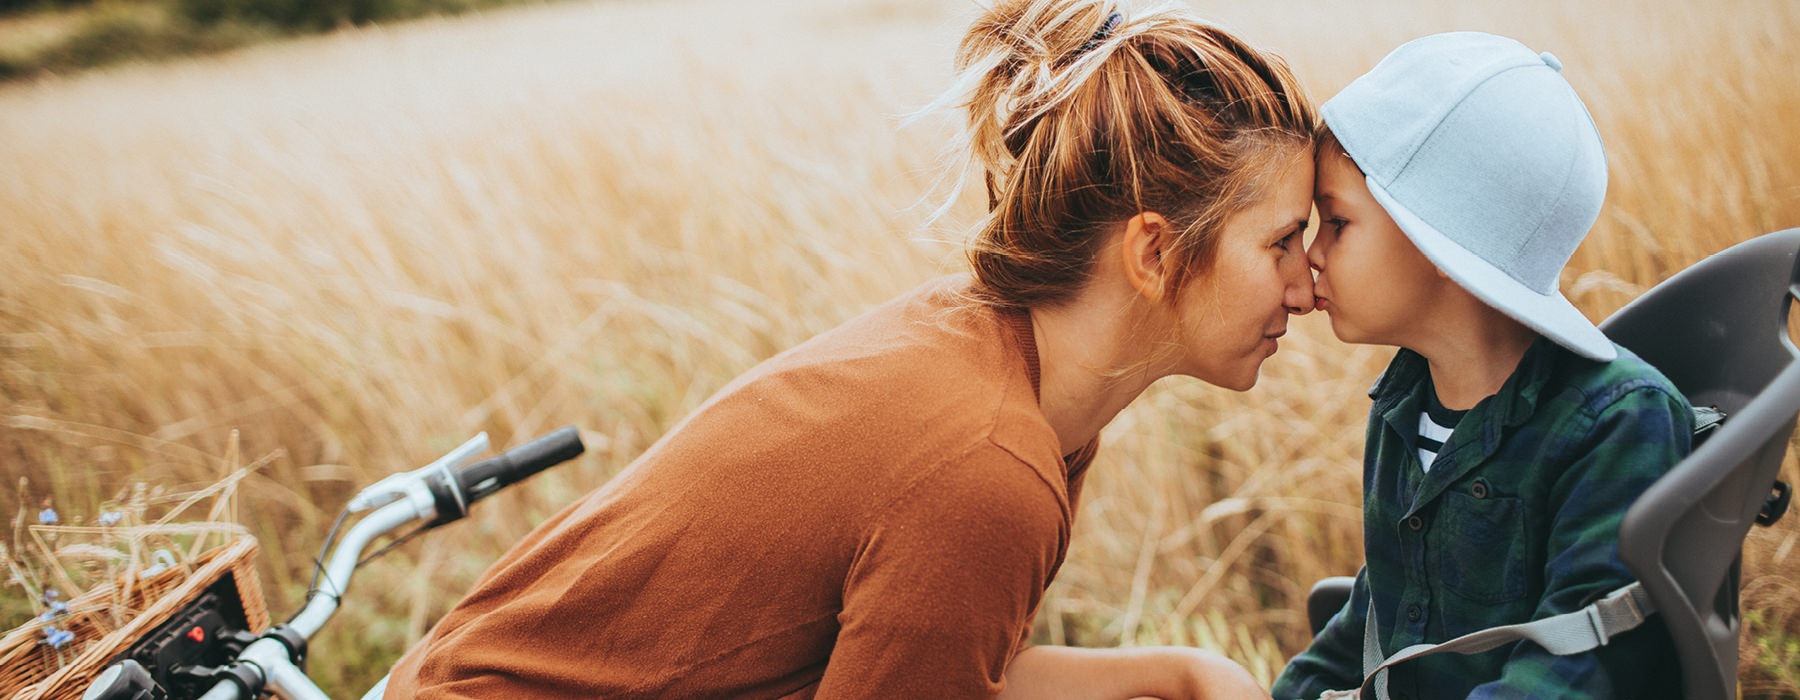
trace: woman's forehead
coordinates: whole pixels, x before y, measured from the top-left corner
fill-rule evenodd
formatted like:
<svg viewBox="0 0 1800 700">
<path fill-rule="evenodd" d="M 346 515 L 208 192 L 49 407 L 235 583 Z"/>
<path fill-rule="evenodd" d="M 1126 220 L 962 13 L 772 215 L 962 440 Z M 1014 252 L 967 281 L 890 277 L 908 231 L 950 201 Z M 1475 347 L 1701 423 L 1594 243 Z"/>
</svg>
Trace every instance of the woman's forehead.
<svg viewBox="0 0 1800 700">
<path fill-rule="evenodd" d="M 1227 219 L 1227 228 L 1262 235 L 1284 234 L 1306 225 L 1312 206 L 1314 187 L 1311 158 L 1298 160 L 1275 172 L 1262 186 L 1262 196 Z"/>
</svg>

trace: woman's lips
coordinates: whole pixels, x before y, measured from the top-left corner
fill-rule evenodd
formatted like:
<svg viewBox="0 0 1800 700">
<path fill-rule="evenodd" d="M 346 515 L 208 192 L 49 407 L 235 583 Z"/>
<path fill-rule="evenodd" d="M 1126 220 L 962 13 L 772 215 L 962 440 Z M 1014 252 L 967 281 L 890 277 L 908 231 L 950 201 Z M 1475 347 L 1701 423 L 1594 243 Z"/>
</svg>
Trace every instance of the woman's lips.
<svg viewBox="0 0 1800 700">
<path fill-rule="evenodd" d="M 1287 330 L 1285 328 L 1270 334 L 1265 334 L 1265 342 L 1267 346 L 1266 355 L 1273 355 L 1279 348 L 1279 339 L 1286 334 Z"/>
</svg>

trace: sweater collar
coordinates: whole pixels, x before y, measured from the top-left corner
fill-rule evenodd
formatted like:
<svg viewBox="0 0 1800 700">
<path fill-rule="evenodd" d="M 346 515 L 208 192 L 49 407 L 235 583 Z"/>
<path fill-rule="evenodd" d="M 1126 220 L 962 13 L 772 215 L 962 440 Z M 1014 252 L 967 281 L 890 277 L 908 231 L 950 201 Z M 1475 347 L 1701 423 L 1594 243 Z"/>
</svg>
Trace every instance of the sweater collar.
<svg viewBox="0 0 1800 700">
<path fill-rule="evenodd" d="M 1028 309 L 1000 309 L 1000 313 L 1004 322 L 1013 332 L 1025 361 L 1027 372 L 1035 397 L 1041 400 L 1041 369 L 1033 329 L 1033 322 Z"/>
<path fill-rule="evenodd" d="M 1027 373 L 1033 389 L 1034 398 L 1041 400 L 1041 367 L 1033 329 L 1033 322 L 1028 309 L 997 309 L 999 314 L 1005 324 L 1013 333 L 1025 363 Z M 1091 463 L 1097 452 L 1098 436 L 1072 453 L 1064 456 L 1065 473 L 1072 479 L 1078 477 Z"/>
</svg>

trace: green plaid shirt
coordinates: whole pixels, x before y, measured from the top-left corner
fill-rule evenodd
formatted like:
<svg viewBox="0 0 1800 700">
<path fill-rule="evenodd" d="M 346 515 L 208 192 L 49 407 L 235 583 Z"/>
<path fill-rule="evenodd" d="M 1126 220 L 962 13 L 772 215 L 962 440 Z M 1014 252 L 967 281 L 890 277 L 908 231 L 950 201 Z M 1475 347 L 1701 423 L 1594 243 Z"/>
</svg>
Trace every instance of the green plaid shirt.
<svg viewBox="0 0 1800 700">
<path fill-rule="evenodd" d="M 1442 642 L 1472 631 L 1575 611 L 1635 579 L 1618 556 L 1617 535 L 1624 512 L 1647 487 L 1689 452 L 1693 417 L 1686 402 L 1661 373 L 1624 348 L 1610 364 L 1586 360 L 1542 338 L 1532 345 L 1502 389 L 1467 412 L 1426 473 L 1415 452 L 1419 411 L 1431 386 L 1426 359 L 1402 349 L 1373 389 L 1364 460 L 1365 568 L 1357 576 L 1351 600 L 1276 680 L 1274 697 L 1316 699 L 1321 691 L 1360 686 L 1364 626 L 1372 590 L 1383 656 L 1420 642 Z M 1594 652 L 1558 658 L 1527 640 L 1480 655 L 1438 654 L 1396 666 L 1389 673 L 1393 700 L 1443 700 L 1451 698 L 1679 698 L 1679 663 L 1660 617 L 1652 616 L 1646 624 Z"/>
</svg>

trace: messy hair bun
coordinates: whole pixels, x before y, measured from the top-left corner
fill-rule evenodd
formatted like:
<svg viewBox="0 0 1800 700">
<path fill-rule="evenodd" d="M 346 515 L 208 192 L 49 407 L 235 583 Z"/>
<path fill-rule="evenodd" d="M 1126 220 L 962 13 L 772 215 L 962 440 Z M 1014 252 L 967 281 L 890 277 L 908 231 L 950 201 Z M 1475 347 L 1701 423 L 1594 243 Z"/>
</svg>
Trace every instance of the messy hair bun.
<svg viewBox="0 0 1800 700">
<path fill-rule="evenodd" d="M 1177 256 L 1171 284 L 1177 288 L 1209 259 L 1221 221 L 1260 195 L 1260 178 L 1277 155 L 1311 144 L 1315 110 L 1285 63 L 1170 3 L 1139 9 L 1119 0 L 999 0 L 970 27 L 956 54 L 959 81 L 947 96 L 968 110 L 962 147 L 988 184 L 990 211 L 969 250 L 980 298 L 993 305 L 1016 308 L 1055 304 L 1080 289 L 1109 227 L 1143 211 L 1156 211 L 1172 221 L 1177 235 L 1166 254 Z"/>
</svg>

